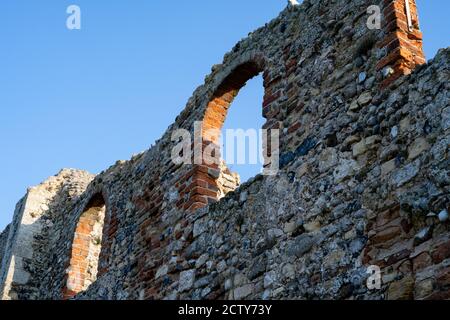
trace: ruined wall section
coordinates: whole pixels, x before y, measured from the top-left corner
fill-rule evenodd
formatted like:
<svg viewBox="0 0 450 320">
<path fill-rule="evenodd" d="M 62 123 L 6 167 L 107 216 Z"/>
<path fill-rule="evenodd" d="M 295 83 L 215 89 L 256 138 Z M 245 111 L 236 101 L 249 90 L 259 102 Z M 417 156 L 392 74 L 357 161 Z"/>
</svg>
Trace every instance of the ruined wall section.
<svg viewBox="0 0 450 320">
<path fill-rule="evenodd" d="M 0 267 L 1 267 L 4 254 L 7 243 L 8 238 L 9 234 L 10 225 L 8 225 L 0 234 Z"/>
<path fill-rule="evenodd" d="M 401 78 L 397 88 L 388 95 L 378 109 L 387 116 L 382 125 L 384 134 L 375 138 L 379 141 L 372 147 L 367 148 L 373 138 L 362 140 L 353 151 L 359 162 L 365 158 L 363 163 L 366 174 L 364 182 L 366 190 L 363 194 L 362 205 L 369 210 L 367 230 L 368 243 L 364 250 L 363 263 L 367 265 L 376 265 L 381 267 L 383 276 L 383 298 L 392 300 L 401 299 L 450 299 L 449 267 L 450 263 L 450 226 L 448 216 L 450 209 L 450 100 L 449 88 L 450 70 L 450 49 L 440 50 L 434 60 L 425 67 L 418 68 L 409 77 Z M 371 152 L 376 152 L 378 161 L 372 162 Z"/>
<path fill-rule="evenodd" d="M 440 178 L 434 210 L 445 206 L 448 192 L 448 172 L 442 161 L 448 160 L 448 126 L 445 130 L 448 95 L 448 51 L 443 51 L 433 63 L 405 78 L 390 78 L 392 74 L 379 67 L 380 60 L 389 55 L 392 46 L 384 47 L 383 42 L 391 31 L 387 29 L 371 30 L 367 28 L 367 0 L 305 0 L 302 5 L 284 10 L 280 16 L 239 42 L 224 58 L 223 63 L 215 66 L 203 85 L 196 90 L 182 113 L 150 150 L 133 157 L 130 161 L 120 161 L 94 178 L 75 201 L 54 201 L 54 217 L 51 227 L 45 230 L 46 240 L 39 245 L 43 272 L 37 274 L 38 294 L 22 298 L 62 298 L 76 225 L 90 200 L 100 192 L 107 203 L 98 280 L 76 298 L 82 299 L 277 298 L 317 298 L 396 297 L 385 293 L 403 287 L 395 281 L 404 279 L 397 274 L 378 291 L 368 292 L 364 282 L 368 263 L 382 261 L 377 241 L 384 237 L 383 225 L 373 225 L 372 220 L 386 210 L 378 207 L 374 199 L 391 199 L 393 209 L 406 189 L 424 182 L 422 173 L 435 172 Z M 222 177 L 227 175 L 226 168 L 174 164 L 171 159 L 173 131 L 181 128 L 193 133 L 195 121 L 208 120 L 208 125 L 219 125 L 239 88 L 259 72 L 263 74 L 265 91 L 262 112 L 267 121 L 263 128 L 281 130 L 280 173 L 273 177 L 258 176 L 218 202 Z M 411 165 L 409 151 L 419 134 L 420 126 L 426 120 L 432 123 L 429 146 L 440 150 L 437 158 Z M 418 117 L 406 135 L 401 130 L 407 122 L 401 122 L 407 112 Z M 378 0 L 370 3 L 383 6 L 404 0 Z M 411 218 L 411 233 L 422 225 Z M 437 232 L 445 237 L 448 230 L 445 224 Z M 438 255 L 447 260 L 445 244 Z M 398 65 L 395 57 L 388 65 Z M 430 252 L 441 242 L 433 242 Z M 407 181 L 398 186 L 393 180 Z M 413 235 L 400 233 L 401 239 Z M 436 112 L 424 113 L 422 107 Z M 382 236 L 373 238 L 381 230 Z M 406 63 L 412 69 L 416 64 Z"/>
<path fill-rule="evenodd" d="M 33 249 L 35 253 L 35 258 L 39 263 L 39 267 L 33 275 L 33 281 L 36 287 L 37 292 L 36 294 L 39 299 L 49 299 L 57 297 L 60 298 L 62 293 L 62 287 L 56 291 L 52 286 L 54 282 L 67 276 L 67 271 L 61 268 L 65 260 L 70 257 L 70 247 L 59 239 L 66 237 L 70 227 L 69 223 L 74 215 L 73 208 L 83 199 L 83 195 L 86 190 L 87 186 L 91 184 L 96 176 L 84 171 L 78 170 L 64 169 L 56 176 L 62 178 L 63 182 L 49 204 L 48 209 L 42 217 L 43 225 L 42 232 L 34 238 Z M 63 256 L 58 249 L 61 245 L 67 247 Z M 55 269 L 59 273 L 59 277 L 54 277 Z M 62 285 L 58 282 L 58 286 Z M 69 230 L 74 233 L 74 230 Z"/>
<path fill-rule="evenodd" d="M 133 188 L 133 167 L 142 160 L 143 154 L 139 154 L 129 161 L 119 161 L 109 169 L 96 176 L 90 176 L 89 181 L 85 181 L 82 188 L 77 188 L 76 196 L 73 197 L 67 194 L 61 194 L 60 197 L 54 199 L 50 216 L 51 222 L 44 231 L 43 241 L 36 244 L 41 255 L 42 267 L 43 271 L 36 275 L 36 281 L 39 285 L 39 298 L 44 299 L 63 299 L 70 269 L 71 253 L 77 226 L 81 217 L 89 207 L 90 202 L 100 195 L 105 201 L 106 210 L 104 220 L 100 222 L 104 225 L 98 269 L 98 276 L 113 275 L 117 272 L 116 268 L 121 268 L 125 262 L 117 260 L 116 250 L 126 250 L 130 252 L 134 245 L 129 239 L 136 233 L 137 223 L 125 225 L 125 221 L 130 221 L 133 217 L 126 218 L 128 214 L 134 214 L 129 209 L 131 205 L 126 199 L 130 199 Z M 111 290 L 118 291 L 118 282 L 109 282 L 105 287 L 109 288 L 113 286 Z M 116 236 L 117 230 L 121 230 L 120 234 Z M 123 182 L 118 184 L 118 180 Z"/>
<path fill-rule="evenodd" d="M 16 264 L 13 258 L 13 253 L 15 248 L 15 244 L 17 240 L 22 218 L 23 214 L 24 206 L 27 196 L 24 196 L 16 205 L 12 223 L 9 226 L 9 231 L 7 236 L 7 240 L 4 248 L 3 253 L 2 263 L 0 267 L 0 297 L 2 300 L 13 299 L 17 299 L 17 295 L 11 294 L 9 293 L 14 274 L 15 274 L 15 270 L 17 267 L 17 274 L 16 279 L 20 277 L 21 274 L 24 274 L 23 269 L 22 263 L 22 259 L 18 258 L 18 263 Z M 18 280 L 22 282 L 26 282 L 28 278 L 25 278 L 25 280 Z"/>
<path fill-rule="evenodd" d="M 25 197 L 18 203 L 10 229 L 7 242 L 2 261 L 2 266 L 0 274 L 0 279 L 2 299 L 35 299 L 40 297 L 39 286 L 44 264 L 51 262 L 52 253 L 51 248 L 46 245 L 48 240 L 57 235 L 57 230 L 53 229 L 52 219 L 54 202 L 61 196 L 65 197 L 64 205 L 68 206 L 77 196 L 83 192 L 88 183 L 92 180 L 93 176 L 85 172 L 67 169 L 62 171 L 57 175 L 37 186 L 29 188 Z"/>
<path fill-rule="evenodd" d="M 359 115 L 345 113 L 351 104 L 354 111 L 369 104 L 378 89 L 377 84 L 383 80 L 383 75 L 375 69 L 381 54 L 375 44 L 385 36 L 382 30 L 368 31 L 366 24 L 367 1 L 305 1 L 301 6 L 283 11 L 281 15 L 237 44 L 230 53 L 226 54 L 222 64 L 214 66 L 212 73 L 205 80 L 205 84 L 195 91 L 186 108 L 154 147 L 125 166 L 132 170 L 128 173 L 122 171 L 108 183 L 103 183 L 103 188 L 118 198 L 109 204 L 114 208 L 119 204 L 124 210 L 118 210 L 119 229 L 116 236 L 122 239 L 130 239 L 129 230 L 134 230 L 133 240 L 124 240 L 125 246 L 116 246 L 110 270 L 89 289 L 85 297 L 145 299 L 180 296 L 183 291 L 169 290 L 180 285 L 180 271 L 189 268 L 192 259 L 184 256 L 182 252 L 192 245 L 192 212 L 186 212 L 192 205 L 190 195 L 192 184 L 205 179 L 208 187 L 214 187 L 214 172 L 207 169 L 203 172 L 211 175 L 211 182 L 208 178 L 196 179 L 190 166 L 173 164 L 170 157 L 173 144 L 170 138 L 174 129 L 183 128 L 193 132 L 194 122 L 202 120 L 217 89 L 241 66 L 250 61 L 262 69 L 265 86 L 263 113 L 267 120 L 265 128 L 278 128 L 282 131 L 281 144 L 281 164 L 283 168 L 300 156 L 305 156 L 322 141 L 332 145 L 350 136 L 352 119 Z M 205 199 L 197 208 L 217 202 L 213 199 Z M 212 297 L 218 292 L 212 291 L 205 296 Z M 353 174 L 351 170 L 343 175 Z"/>
<path fill-rule="evenodd" d="M 448 298 L 450 293 L 448 280 L 450 224 L 440 220 L 435 213 L 447 210 L 450 202 L 449 153 L 450 149 L 449 106 L 450 48 L 441 52 L 430 64 L 417 70 L 389 91 L 376 94 L 374 90 L 370 101 L 359 98 L 359 111 L 351 109 L 352 102 L 341 106 L 350 120 L 336 135 L 336 139 L 329 139 L 327 126 L 310 131 L 317 143 L 304 155 L 296 155 L 280 174 L 274 177 L 257 176 L 217 203 L 192 213 L 167 208 L 158 224 L 151 225 L 157 246 L 152 240 L 147 248 L 151 251 L 147 265 L 157 267 L 154 272 L 149 269 L 149 290 L 138 292 L 130 291 L 119 296 L 102 281 L 95 283 L 81 298 L 120 298 L 145 298 L 145 292 L 152 293 L 151 299 L 363 299 Z M 367 269 L 372 264 L 382 269 L 382 288 L 371 291 L 366 287 Z M 327 112 L 310 115 L 305 109 L 299 117 L 309 116 L 311 126 L 320 121 L 336 122 L 335 114 Z M 135 277 L 133 269 L 127 269 L 129 273 L 117 274 L 108 281 L 127 281 L 129 275 Z M 323 108 L 334 108 L 332 103 L 322 103 Z"/>
<path fill-rule="evenodd" d="M 290 277 L 303 267 L 294 266 L 318 240 L 314 234 L 325 224 L 324 235 L 329 238 L 337 232 L 343 232 L 344 241 L 328 243 L 329 247 L 319 252 L 308 279 L 304 278 L 288 295 L 300 297 L 317 297 L 336 296 L 350 287 L 347 277 L 354 276 L 362 283 L 364 267 L 356 260 L 365 246 L 364 233 L 366 212 L 356 194 L 363 193 L 358 174 L 365 163 L 359 163 L 353 154 L 354 145 L 368 138 L 369 148 L 376 144 L 383 129 L 381 122 L 388 116 L 375 112 L 388 93 L 379 89 L 390 74 L 378 69 L 377 65 L 389 52 L 379 45 L 389 33 L 384 30 L 367 30 L 367 1 L 305 1 L 301 6 L 283 11 L 281 15 L 237 44 L 220 65 L 216 65 L 201 87 L 196 91 L 175 123 L 157 144 L 133 165 L 133 189 L 130 201 L 118 219 L 123 225 L 138 231 L 125 249 L 116 246 L 116 258 L 112 262 L 113 273 L 104 274 L 81 298 L 173 299 L 186 297 L 209 298 L 281 297 L 285 289 L 277 288 L 261 291 L 261 276 L 270 283 L 276 270 L 287 270 Z M 291 181 L 305 176 L 305 182 L 298 186 L 298 192 L 288 189 L 296 200 L 306 197 L 306 204 L 287 199 L 272 190 L 286 190 L 287 186 L 277 187 L 277 179 L 257 178 L 268 187 L 262 187 L 258 205 L 243 211 L 240 197 L 231 204 L 225 199 L 219 202 L 228 208 L 217 213 L 224 220 L 216 220 L 214 200 L 208 197 L 209 192 L 194 195 L 194 204 L 189 193 L 196 184 L 201 184 L 214 193 L 214 183 L 205 174 L 214 175 L 213 169 L 201 168 L 201 178 L 196 177 L 189 166 L 177 166 L 170 162 L 171 131 L 181 127 L 193 131 L 193 124 L 207 115 L 211 100 L 223 86 L 230 87 L 229 81 L 243 83 L 238 74 L 254 74 L 255 70 L 263 71 L 265 91 L 263 114 L 267 121 L 264 127 L 281 129 L 281 164 L 283 171 L 278 178 Z M 286 239 L 277 250 L 290 256 L 291 263 L 270 269 L 260 255 L 251 253 L 261 239 L 269 239 L 259 244 L 263 249 L 273 244 L 273 238 L 284 235 Z M 199 210 L 206 215 L 205 229 L 214 233 L 202 236 L 194 213 L 184 210 L 200 208 L 211 203 L 210 212 Z M 252 226 L 261 228 L 260 233 L 236 234 L 234 223 L 243 224 L 248 218 Z M 316 152 L 325 148 L 323 164 L 308 177 L 316 166 Z M 332 263 L 347 257 L 347 270 Z M 308 292 L 297 291 L 306 280 L 311 284 Z M 340 196 L 334 202 L 327 193 L 331 189 Z M 235 270 L 244 270 L 251 278 L 246 280 Z M 320 292 L 313 289 L 322 279 L 325 283 Z M 217 242 L 218 254 L 211 256 L 214 250 L 209 244 Z M 297 203 L 295 207 L 276 207 L 289 202 Z M 334 211 L 332 217 L 317 218 L 324 211 L 329 215 Z M 218 103 L 229 103 L 233 97 L 226 97 Z M 272 215 L 276 213 L 287 216 L 279 220 Z M 326 267 L 331 269 L 327 275 L 320 272 Z M 240 214 L 230 215 L 234 207 Z M 229 234 L 228 242 L 224 240 L 224 232 Z M 119 227 L 118 235 L 126 236 Z M 295 239 L 286 237 L 292 232 Z M 300 158 L 306 163 L 295 163 Z M 248 256 L 238 255 L 245 251 Z M 324 180 L 314 181 L 323 176 Z"/>
</svg>

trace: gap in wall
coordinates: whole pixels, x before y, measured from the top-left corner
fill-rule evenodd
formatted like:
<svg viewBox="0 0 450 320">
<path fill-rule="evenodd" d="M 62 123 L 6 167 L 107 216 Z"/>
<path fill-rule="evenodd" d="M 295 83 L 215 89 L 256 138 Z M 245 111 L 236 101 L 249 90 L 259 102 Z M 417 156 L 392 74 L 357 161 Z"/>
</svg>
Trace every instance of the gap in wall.
<svg viewBox="0 0 450 320">
<path fill-rule="evenodd" d="M 264 94 L 263 78 L 261 74 L 248 81 L 244 87 L 240 90 L 238 95 L 232 103 L 229 110 L 222 129 L 222 135 L 221 152 L 222 156 L 226 161 L 227 165 L 231 172 L 237 172 L 240 176 L 241 183 L 244 183 L 261 172 L 263 167 L 262 158 L 262 151 L 259 131 L 266 121 L 262 115 L 262 106 Z M 250 158 L 249 137 L 246 138 L 245 147 L 245 164 L 237 164 L 238 146 L 237 139 L 234 139 L 234 153 L 233 162 L 228 161 L 227 146 L 226 131 L 228 129 L 236 130 L 241 129 L 244 131 L 251 130 L 257 132 L 257 155 L 253 155 L 257 157 L 257 164 L 249 163 Z"/>
</svg>

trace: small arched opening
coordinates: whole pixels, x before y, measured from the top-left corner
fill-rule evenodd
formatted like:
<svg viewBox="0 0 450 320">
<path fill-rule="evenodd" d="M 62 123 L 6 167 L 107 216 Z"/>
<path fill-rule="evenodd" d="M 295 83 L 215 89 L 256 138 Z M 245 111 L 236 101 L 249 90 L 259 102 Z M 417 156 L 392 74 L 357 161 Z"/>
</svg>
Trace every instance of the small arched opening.
<svg viewBox="0 0 450 320">
<path fill-rule="evenodd" d="M 88 203 L 79 219 L 76 227 L 71 250 L 71 256 L 69 266 L 67 270 L 67 278 L 65 287 L 63 291 L 63 295 L 64 299 L 69 299 L 88 289 L 91 284 L 96 281 L 99 268 L 99 259 L 102 246 L 104 225 L 106 210 L 105 200 L 101 194 L 95 194 Z"/>
</svg>

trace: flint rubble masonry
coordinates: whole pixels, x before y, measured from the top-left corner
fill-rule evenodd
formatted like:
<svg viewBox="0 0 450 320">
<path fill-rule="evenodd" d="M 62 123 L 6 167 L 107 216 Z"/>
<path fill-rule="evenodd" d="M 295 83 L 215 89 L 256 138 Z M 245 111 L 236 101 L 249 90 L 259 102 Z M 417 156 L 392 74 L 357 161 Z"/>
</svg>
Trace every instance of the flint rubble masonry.
<svg viewBox="0 0 450 320">
<path fill-rule="evenodd" d="M 409 0 L 413 28 L 408 27 L 405 0 L 304 0 L 301 5 L 289 6 L 276 18 L 237 43 L 192 95 L 185 108 L 153 147 L 127 161 L 121 161 L 95 176 L 82 171 L 67 169 L 36 187 L 30 189 L 17 206 L 12 223 L 0 236 L 0 294 L 3 299 L 120 299 L 449 299 L 450 225 L 444 213 L 450 211 L 449 119 L 450 49 L 442 49 L 433 60 L 425 63 L 415 1 Z M 193 133 L 196 122 L 203 121 L 208 129 L 220 129 L 235 97 L 248 80 L 260 73 L 264 79 L 264 100 L 261 111 L 266 120 L 263 129 L 280 129 L 280 170 L 276 176 L 257 176 L 240 186 L 239 178 L 222 163 L 215 165 L 176 165 L 171 160 L 173 131 L 181 128 Z M 382 30 L 367 29 L 367 8 L 370 4 L 383 7 Z M 367 267 L 376 265 L 382 269 L 382 289 L 367 290 Z M 217 143 L 217 137 L 204 130 L 200 145 L 201 151 L 210 143 Z"/>
</svg>

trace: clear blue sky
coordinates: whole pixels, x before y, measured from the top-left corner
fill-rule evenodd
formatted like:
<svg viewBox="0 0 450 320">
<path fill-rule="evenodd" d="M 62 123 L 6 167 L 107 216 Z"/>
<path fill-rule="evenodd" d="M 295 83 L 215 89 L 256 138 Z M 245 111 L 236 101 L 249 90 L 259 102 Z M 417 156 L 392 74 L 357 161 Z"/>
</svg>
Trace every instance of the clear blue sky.
<svg viewBox="0 0 450 320">
<path fill-rule="evenodd" d="M 93 1 L 89 0 L 1 0 L 0 5 L 0 37 L 2 44 L 0 52 L 0 171 L 0 230 L 11 220 L 15 204 L 25 193 L 28 186 L 37 184 L 66 167 L 79 168 L 98 173 L 120 159 L 129 159 L 132 154 L 145 150 L 165 131 L 185 105 L 195 88 L 202 83 L 212 65 L 221 62 L 224 54 L 251 31 L 272 19 L 285 7 L 287 0 L 229 0 L 225 1 L 195 0 L 188 1 L 140 0 Z M 433 57 L 438 48 L 449 45 L 450 20 L 447 16 L 450 11 L 450 2 L 446 0 L 418 0 L 427 57 Z M 245 128 L 261 127 L 262 79 L 257 78 L 246 86 L 232 107 L 226 127 Z M 65 28 L 66 9 L 69 4 L 78 4 L 82 10 L 82 31 L 70 31 Z M 242 171 L 245 180 L 258 169 L 245 167 Z"/>
</svg>

